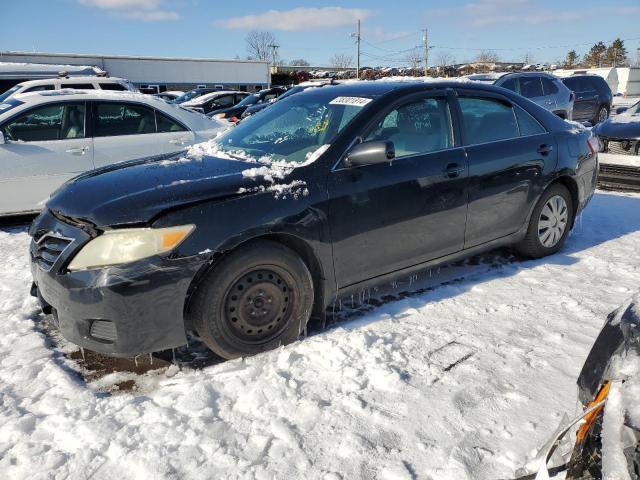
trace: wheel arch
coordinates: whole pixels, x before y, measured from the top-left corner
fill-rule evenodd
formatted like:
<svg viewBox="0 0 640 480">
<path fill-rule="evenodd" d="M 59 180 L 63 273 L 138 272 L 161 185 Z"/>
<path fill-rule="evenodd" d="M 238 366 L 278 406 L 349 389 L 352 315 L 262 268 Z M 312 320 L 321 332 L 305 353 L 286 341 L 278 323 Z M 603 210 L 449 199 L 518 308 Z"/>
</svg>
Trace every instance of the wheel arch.
<svg viewBox="0 0 640 480">
<path fill-rule="evenodd" d="M 545 191 L 551 187 L 556 184 L 560 184 L 566 187 L 569 191 L 571 196 L 573 209 L 574 214 L 571 222 L 570 228 L 573 228 L 575 222 L 575 218 L 577 214 L 579 206 L 579 194 L 578 185 L 576 181 L 570 176 L 566 175 L 561 175 L 548 184 Z"/>
<path fill-rule="evenodd" d="M 221 252 L 216 252 L 210 259 L 195 275 L 190 285 L 185 299 L 184 310 L 185 328 L 190 330 L 192 326 L 189 318 L 190 304 L 199 286 L 204 279 L 219 263 L 222 259 L 234 253 L 239 249 L 261 241 L 270 241 L 284 245 L 298 255 L 308 268 L 312 278 L 314 289 L 314 303 L 312 313 L 312 318 L 321 318 L 324 314 L 326 306 L 326 298 L 330 295 L 321 261 L 309 242 L 293 234 L 281 232 L 275 233 L 268 232 L 246 238 Z"/>
</svg>

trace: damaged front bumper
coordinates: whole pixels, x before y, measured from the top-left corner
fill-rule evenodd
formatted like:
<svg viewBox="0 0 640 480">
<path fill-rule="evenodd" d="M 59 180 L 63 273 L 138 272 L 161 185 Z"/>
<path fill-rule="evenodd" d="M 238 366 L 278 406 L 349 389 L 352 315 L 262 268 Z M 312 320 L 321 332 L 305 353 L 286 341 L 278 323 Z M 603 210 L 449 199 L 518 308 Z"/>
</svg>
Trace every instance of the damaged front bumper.
<svg viewBox="0 0 640 480">
<path fill-rule="evenodd" d="M 61 334 L 67 340 L 79 346 L 112 356 L 131 356 L 176 347 L 187 343 L 184 317 L 185 303 L 192 280 L 206 261 L 198 257 L 174 259 L 156 256 L 128 264 L 83 271 L 69 272 L 65 267 L 76 252 L 90 239 L 89 235 L 76 227 L 46 216 L 37 220 L 38 224 L 32 228 L 34 239 L 31 246 L 31 270 L 34 282 L 32 293 L 40 299 L 45 311 L 50 309 L 56 320 Z M 48 255 L 46 264 L 41 257 L 49 252 L 42 252 L 48 238 L 62 238 L 70 242 L 57 257 Z"/>
</svg>

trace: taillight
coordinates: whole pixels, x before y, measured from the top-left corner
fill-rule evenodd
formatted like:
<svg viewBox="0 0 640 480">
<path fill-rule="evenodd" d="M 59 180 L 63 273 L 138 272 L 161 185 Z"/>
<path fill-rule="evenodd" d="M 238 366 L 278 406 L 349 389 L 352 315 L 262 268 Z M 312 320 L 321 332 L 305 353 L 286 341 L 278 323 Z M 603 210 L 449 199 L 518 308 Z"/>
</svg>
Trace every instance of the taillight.
<svg viewBox="0 0 640 480">
<path fill-rule="evenodd" d="M 237 116 L 233 116 L 230 118 L 230 122 L 235 123 L 236 123 L 240 120 L 239 119 Z"/>
<path fill-rule="evenodd" d="M 598 153 L 600 150 L 600 142 L 597 136 L 593 135 L 591 135 L 587 141 L 587 144 L 589 149 L 592 154 Z"/>
</svg>

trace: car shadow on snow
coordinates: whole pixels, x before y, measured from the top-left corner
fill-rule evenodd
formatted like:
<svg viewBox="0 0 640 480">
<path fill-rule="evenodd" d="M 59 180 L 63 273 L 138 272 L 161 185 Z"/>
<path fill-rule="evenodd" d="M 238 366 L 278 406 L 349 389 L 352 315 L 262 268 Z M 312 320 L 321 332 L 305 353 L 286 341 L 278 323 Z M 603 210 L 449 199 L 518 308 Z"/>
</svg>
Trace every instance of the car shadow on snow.
<svg viewBox="0 0 640 480">
<path fill-rule="evenodd" d="M 386 310 L 392 315 L 399 315 L 407 308 L 405 303 L 399 301 L 409 298 L 421 300 L 424 296 L 424 303 L 436 302 L 459 295 L 496 275 L 511 276 L 523 270 L 551 264 L 569 266 L 581 260 L 574 254 L 640 230 L 640 214 L 633 215 L 628 212 L 640 212 L 640 198 L 636 196 L 614 195 L 597 192 L 586 212 L 576 219 L 576 224 L 564 248 L 560 253 L 538 260 L 523 259 L 510 248 L 501 248 L 460 261 L 424 270 L 410 276 L 400 277 L 392 281 L 335 299 L 328 309 L 326 323 L 312 322 L 303 336 L 324 333 L 337 326 L 355 326 L 359 322 L 369 322 L 363 317 L 384 305 L 397 303 L 397 309 Z M 54 361 L 75 380 L 83 383 L 100 395 L 122 392 L 140 391 L 141 376 L 161 375 L 175 370 L 175 366 L 182 369 L 202 369 L 225 361 L 212 353 L 192 331 L 188 336 L 189 344 L 172 350 L 130 358 L 116 359 L 85 350 L 75 348 L 56 335 L 55 327 L 49 316 L 36 312 L 29 317 L 35 322 L 36 328 L 47 336 L 47 346 L 54 351 Z M 595 217 L 598 223 L 588 221 L 590 217 Z"/>
</svg>

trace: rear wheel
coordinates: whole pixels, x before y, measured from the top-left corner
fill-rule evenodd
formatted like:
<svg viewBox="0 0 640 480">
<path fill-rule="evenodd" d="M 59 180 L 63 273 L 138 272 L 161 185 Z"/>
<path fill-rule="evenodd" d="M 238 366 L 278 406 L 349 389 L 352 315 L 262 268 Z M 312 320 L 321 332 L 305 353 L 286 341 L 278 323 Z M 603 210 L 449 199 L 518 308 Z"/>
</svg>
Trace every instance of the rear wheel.
<svg viewBox="0 0 640 480">
<path fill-rule="evenodd" d="M 193 323 L 199 335 L 208 347 L 223 358 L 230 359 L 259 353 L 297 340 L 308 321 L 312 310 L 314 295 L 312 277 L 304 262 L 290 249 L 272 241 L 261 241 L 237 250 L 221 260 L 201 283 L 192 302 L 191 313 Z"/>
<path fill-rule="evenodd" d="M 554 184 L 545 191 L 536 206 L 531 217 L 525 238 L 515 248 L 522 254 L 531 258 L 540 258 L 555 253 L 561 249 L 565 242 L 572 224 L 574 212 L 571 194 L 565 186 L 560 184 Z"/>
</svg>

